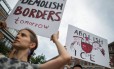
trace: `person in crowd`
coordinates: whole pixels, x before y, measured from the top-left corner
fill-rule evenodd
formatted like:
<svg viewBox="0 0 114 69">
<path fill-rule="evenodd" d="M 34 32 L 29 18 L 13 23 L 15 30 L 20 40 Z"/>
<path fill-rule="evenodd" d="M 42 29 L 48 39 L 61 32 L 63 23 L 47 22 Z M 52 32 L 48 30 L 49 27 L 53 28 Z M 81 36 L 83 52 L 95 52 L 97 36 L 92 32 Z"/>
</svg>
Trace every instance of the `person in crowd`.
<svg viewBox="0 0 114 69">
<path fill-rule="evenodd" d="M 51 36 L 51 39 L 56 46 L 59 54 L 58 57 L 43 64 L 33 64 L 29 63 L 30 58 L 31 56 L 34 52 L 34 50 L 36 50 L 38 46 L 38 42 L 36 34 L 31 30 L 27 28 L 23 29 L 21 29 L 18 33 L 15 39 L 12 44 L 12 50 L 10 54 L 9 53 L 9 57 L 4 57 L 3 54 L 0 54 L 1 58 L 0 56 L 0 69 L 59 69 L 70 61 L 71 57 L 65 49 L 63 45 L 59 42 L 58 37 L 59 39 L 59 32 L 55 33 Z M 6 23 L 4 21 L 0 21 L 0 29 L 6 28 Z"/>
</svg>

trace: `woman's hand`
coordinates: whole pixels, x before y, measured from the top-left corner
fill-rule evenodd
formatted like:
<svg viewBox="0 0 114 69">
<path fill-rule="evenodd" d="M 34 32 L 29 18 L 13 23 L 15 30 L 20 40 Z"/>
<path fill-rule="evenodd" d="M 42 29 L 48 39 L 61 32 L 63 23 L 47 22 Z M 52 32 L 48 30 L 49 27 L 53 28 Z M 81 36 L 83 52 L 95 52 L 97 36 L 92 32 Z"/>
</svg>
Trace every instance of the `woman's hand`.
<svg viewBox="0 0 114 69">
<path fill-rule="evenodd" d="M 55 43 L 56 39 L 57 41 L 59 37 L 59 31 L 55 33 L 51 36 L 51 40 Z"/>
<path fill-rule="evenodd" d="M 0 19 L 0 29 L 6 28 L 7 26 L 6 27 L 6 22 L 5 21 L 1 21 Z"/>
</svg>

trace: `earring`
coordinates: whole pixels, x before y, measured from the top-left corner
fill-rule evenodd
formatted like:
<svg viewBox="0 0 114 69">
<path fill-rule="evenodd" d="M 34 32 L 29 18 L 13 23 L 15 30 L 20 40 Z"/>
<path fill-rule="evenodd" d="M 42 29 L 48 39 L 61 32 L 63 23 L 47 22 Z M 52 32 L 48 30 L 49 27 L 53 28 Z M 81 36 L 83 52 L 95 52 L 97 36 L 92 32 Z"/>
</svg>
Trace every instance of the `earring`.
<svg viewBox="0 0 114 69">
<path fill-rule="evenodd" d="M 29 48 L 28 55 L 32 54 L 31 53 L 31 50 Z"/>
</svg>

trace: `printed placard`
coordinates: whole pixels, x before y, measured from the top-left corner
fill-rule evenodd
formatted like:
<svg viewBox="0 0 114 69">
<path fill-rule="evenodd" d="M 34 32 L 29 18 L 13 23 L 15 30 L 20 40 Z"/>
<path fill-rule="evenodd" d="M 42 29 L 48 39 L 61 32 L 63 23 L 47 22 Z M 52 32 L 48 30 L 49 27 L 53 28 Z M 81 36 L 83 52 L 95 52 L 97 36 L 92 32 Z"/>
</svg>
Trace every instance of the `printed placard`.
<svg viewBox="0 0 114 69">
<path fill-rule="evenodd" d="M 66 43 L 66 46 L 67 50 L 73 57 L 84 60 L 85 61 L 86 61 L 100 65 L 107 67 L 111 68 L 110 67 L 109 62 L 109 57 L 108 44 L 106 39 L 100 37 L 85 31 L 75 27 L 71 25 L 69 25 L 68 28 Z"/>
<path fill-rule="evenodd" d="M 6 22 L 8 26 L 9 27 L 14 28 L 19 30 L 23 28 L 29 28 L 33 30 L 33 32 L 34 30 L 36 34 L 46 37 L 50 37 L 53 33 L 57 32 L 60 24 L 60 22 L 62 18 L 63 11 L 65 6 L 66 0 L 19 0 L 15 7 L 8 18 L 7 18 Z"/>
</svg>

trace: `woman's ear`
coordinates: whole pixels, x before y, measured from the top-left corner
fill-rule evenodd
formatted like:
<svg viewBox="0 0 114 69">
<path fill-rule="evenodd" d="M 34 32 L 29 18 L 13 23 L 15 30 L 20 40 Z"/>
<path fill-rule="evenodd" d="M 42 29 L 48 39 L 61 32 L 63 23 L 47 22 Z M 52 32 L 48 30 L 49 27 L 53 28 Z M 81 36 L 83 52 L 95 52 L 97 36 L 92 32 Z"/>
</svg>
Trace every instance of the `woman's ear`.
<svg viewBox="0 0 114 69">
<path fill-rule="evenodd" d="M 36 45 L 37 44 L 32 42 L 30 46 L 30 49 L 35 48 Z"/>
</svg>

